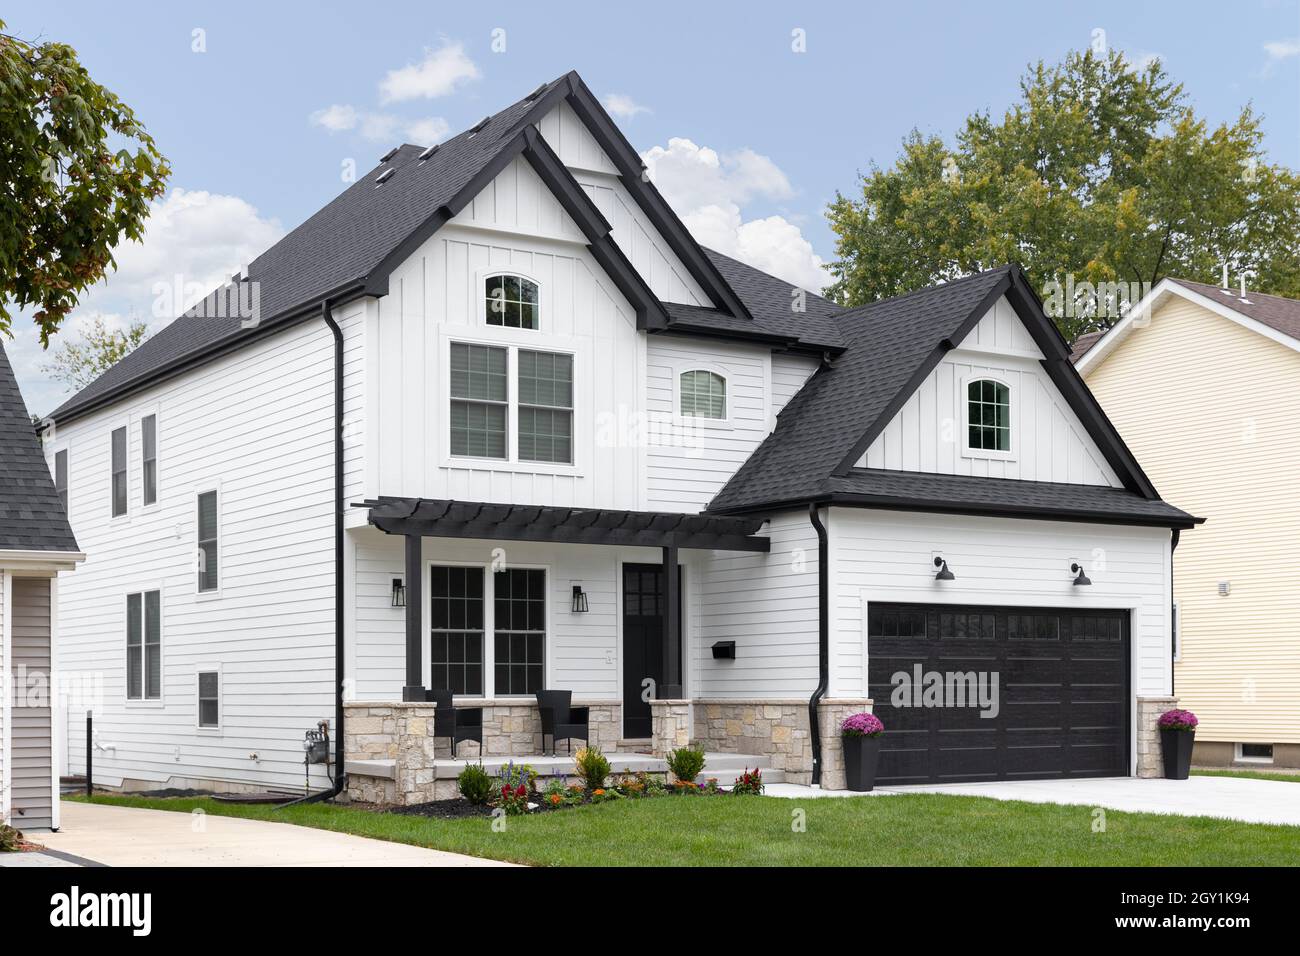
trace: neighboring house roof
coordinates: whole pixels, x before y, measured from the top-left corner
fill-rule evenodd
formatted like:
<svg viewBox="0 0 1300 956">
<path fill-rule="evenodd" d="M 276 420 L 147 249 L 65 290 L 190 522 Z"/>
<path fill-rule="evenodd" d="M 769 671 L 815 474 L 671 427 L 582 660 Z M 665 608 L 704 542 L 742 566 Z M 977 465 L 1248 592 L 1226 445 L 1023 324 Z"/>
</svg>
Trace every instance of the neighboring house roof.
<svg viewBox="0 0 1300 956">
<path fill-rule="evenodd" d="M 1201 306 L 1296 351 L 1300 351 L 1300 300 L 1250 291 L 1243 297 L 1240 289 L 1225 289 L 1218 286 L 1170 277 L 1162 280 L 1116 324 L 1104 333 L 1089 333 L 1076 340 L 1071 358 L 1083 375 L 1097 365 L 1128 337 L 1139 317 L 1148 316 L 1173 295 Z"/>
<path fill-rule="evenodd" d="M 1116 519 L 1152 517 L 1149 505 L 1160 497 L 1070 364 L 1068 345 L 1046 315 L 1018 266 L 1006 266 L 844 312 L 835 319 L 847 339 L 847 350 L 831 364 L 822 366 L 778 416 L 777 426 L 710 504 L 709 511 L 739 513 L 812 501 L 843 500 L 885 487 L 877 472 L 856 467 L 861 456 L 948 351 L 955 349 L 999 298 L 1005 295 L 1044 355 L 1043 366 L 1126 487 L 1105 498 L 1118 503 L 1122 495 L 1133 507 L 1128 514 L 1116 504 L 1101 510 Z M 953 495 L 948 504 L 959 504 L 985 485 L 968 485 L 936 476 L 912 497 Z M 1009 499 L 1039 483 L 989 478 Z M 1069 500 L 1068 486 L 1043 484 L 1043 496 L 1055 488 L 1063 501 Z M 1165 515 L 1173 521 L 1194 520 L 1174 508 Z M 869 493 L 906 497 L 893 482 L 889 490 Z"/>
<path fill-rule="evenodd" d="M 78 547 L 61 501 L 56 491 L 41 447 L 4 348 L 0 344 L 0 564 L 6 551 L 78 553 Z"/>
<path fill-rule="evenodd" d="M 319 314 L 321 300 L 387 294 L 388 275 L 433 233 L 457 214 L 515 157 L 524 154 L 583 230 L 594 256 L 637 310 L 639 326 L 651 331 L 665 329 L 673 320 L 668 305 L 657 300 L 612 240 L 612 228 L 533 126 L 563 99 L 569 103 L 619 170 L 625 188 L 716 306 L 682 325 L 682 332 L 705 332 L 712 324 L 725 333 L 819 349 L 835 346 L 836 338 L 824 328 L 804 343 L 790 322 L 776 313 L 790 304 L 790 286 L 715 254 L 705 254 L 643 173 L 642 162 L 576 73 L 569 73 L 431 150 L 408 144 L 389 152 L 378 165 L 248 265 L 247 273 L 212 295 L 226 301 L 250 300 L 247 283 L 257 282 L 260 323 L 246 329 L 235 309 L 228 318 L 181 315 L 47 417 L 62 422 L 245 344 L 291 322 Z M 772 306 L 765 302 L 769 293 L 780 300 Z M 732 276 L 743 288 L 731 288 Z"/>
</svg>

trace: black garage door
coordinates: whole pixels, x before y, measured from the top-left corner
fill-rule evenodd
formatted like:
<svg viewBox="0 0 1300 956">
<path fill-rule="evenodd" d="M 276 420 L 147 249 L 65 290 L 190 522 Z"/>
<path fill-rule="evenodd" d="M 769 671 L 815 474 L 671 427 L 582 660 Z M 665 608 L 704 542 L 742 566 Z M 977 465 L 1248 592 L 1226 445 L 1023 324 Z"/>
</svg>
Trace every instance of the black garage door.
<svg viewBox="0 0 1300 956">
<path fill-rule="evenodd" d="M 872 603 L 868 615 L 869 684 L 875 712 L 886 725 L 877 779 L 879 785 L 1045 778 L 1129 775 L 1129 634 L 1128 611 L 1071 611 L 1037 608 Z"/>
</svg>

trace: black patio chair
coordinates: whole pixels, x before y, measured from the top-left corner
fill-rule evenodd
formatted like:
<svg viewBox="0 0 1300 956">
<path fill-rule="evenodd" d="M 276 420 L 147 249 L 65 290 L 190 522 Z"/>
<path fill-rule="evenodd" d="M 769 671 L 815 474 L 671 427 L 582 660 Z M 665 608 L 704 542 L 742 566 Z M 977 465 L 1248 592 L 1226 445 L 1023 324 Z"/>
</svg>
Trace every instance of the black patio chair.
<svg viewBox="0 0 1300 956">
<path fill-rule="evenodd" d="M 479 707 L 472 708 L 458 707 L 454 706 L 454 696 L 452 690 L 436 689 L 425 689 L 425 700 L 436 703 L 432 736 L 436 738 L 449 738 L 451 742 L 451 756 L 456 757 L 456 745 L 462 741 L 473 741 L 478 743 L 480 759 L 483 754 L 483 709 Z"/>
<path fill-rule="evenodd" d="M 589 727 L 590 714 L 588 707 L 571 707 L 572 692 L 567 690 L 542 690 L 536 692 L 542 730 L 542 747 L 544 755 L 546 737 L 550 734 L 552 741 L 552 755 L 556 752 L 557 739 L 566 739 L 566 751 L 571 753 L 571 741 L 576 738 L 590 744 Z"/>
</svg>

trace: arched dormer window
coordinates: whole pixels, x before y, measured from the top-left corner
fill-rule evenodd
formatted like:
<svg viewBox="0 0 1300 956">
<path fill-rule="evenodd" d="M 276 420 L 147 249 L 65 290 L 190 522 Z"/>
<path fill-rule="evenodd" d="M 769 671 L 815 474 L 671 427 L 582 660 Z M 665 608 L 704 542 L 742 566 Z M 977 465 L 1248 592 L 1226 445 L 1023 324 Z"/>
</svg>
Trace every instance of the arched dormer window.
<svg viewBox="0 0 1300 956">
<path fill-rule="evenodd" d="M 682 416 L 721 420 L 727 418 L 726 378 L 719 373 L 702 369 L 683 371 L 679 378 L 679 407 Z"/>
<path fill-rule="evenodd" d="M 487 325 L 534 330 L 539 329 L 539 308 L 538 285 L 535 281 L 519 275 L 505 273 L 488 276 L 485 281 L 485 312 Z"/>
<path fill-rule="evenodd" d="M 991 379 L 978 379 L 967 382 L 967 412 L 968 448 L 976 451 L 1011 452 L 1010 388 L 1007 384 Z"/>
</svg>

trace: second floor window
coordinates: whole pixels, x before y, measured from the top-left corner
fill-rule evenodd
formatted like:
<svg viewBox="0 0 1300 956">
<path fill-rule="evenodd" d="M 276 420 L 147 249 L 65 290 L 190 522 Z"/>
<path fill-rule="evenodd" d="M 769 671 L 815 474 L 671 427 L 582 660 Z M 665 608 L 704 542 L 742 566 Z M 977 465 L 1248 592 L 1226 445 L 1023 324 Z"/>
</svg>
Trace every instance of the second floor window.
<svg viewBox="0 0 1300 956">
<path fill-rule="evenodd" d="M 1010 452 L 1010 391 L 1008 386 L 1000 382 L 986 379 L 971 381 L 967 385 L 968 427 L 968 447 L 972 450 Z"/>
<path fill-rule="evenodd" d="M 55 488 L 66 513 L 68 509 L 68 453 L 67 449 L 56 451 L 54 474 Z"/>
<path fill-rule="evenodd" d="M 507 455 L 507 418 L 508 406 L 507 349 L 484 346 L 455 343 L 451 346 L 450 367 L 451 407 L 450 424 L 451 454 L 461 456 L 505 459 Z"/>
<path fill-rule="evenodd" d="M 148 415 L 141 419 L 142 470 L 143 504 L 147 506 L 156 503 L 157 497 L 156 415 Z"/>
<path fill-rule="evenodd" d="M 520 350 L 518 354 L 518 421 L 519 443 L 518 456 L 521 461 L 561 463 L 572 464 L 573 396 L 573 356 L 565 354 Z"/>
<path fill-rule="evenodd" d="M 722 375 L 706 370 L 689 370 L 680 375 L 680 407 L 682 416 L 686 416 L 721 420 L 727 418 L 726 380 Z"/>
<path fill-rule="evenodd" d="M 218 569 L 218 496 L 216 490 L 200 493 L 197 498 L 198 591 L 203 592 L 217 591 L 219 582 Z"/>
<path fill-rule="evenodd" d="M 486 321 L 488 325 L 535 330 L 539 327 L 538 302 L 538 284 L 518 275 L 502 274 L 488 277 L 485 282 Z"/>
<path fill-rule="evenodd" d="M 125 515 L 127 510 L 127 432 L 126 426 L 111 431 L 111 513 L 113 517 Z"/>
<path fill-rule="evenodd" d="M 570 354 L 463 343 L 451 343 L 449 396 L 450 452 L 452 456 L 543 463 L 574 464 L 574 357 Z M 518 430 L 512 442 L 511 431 Z"/>
</svg>

